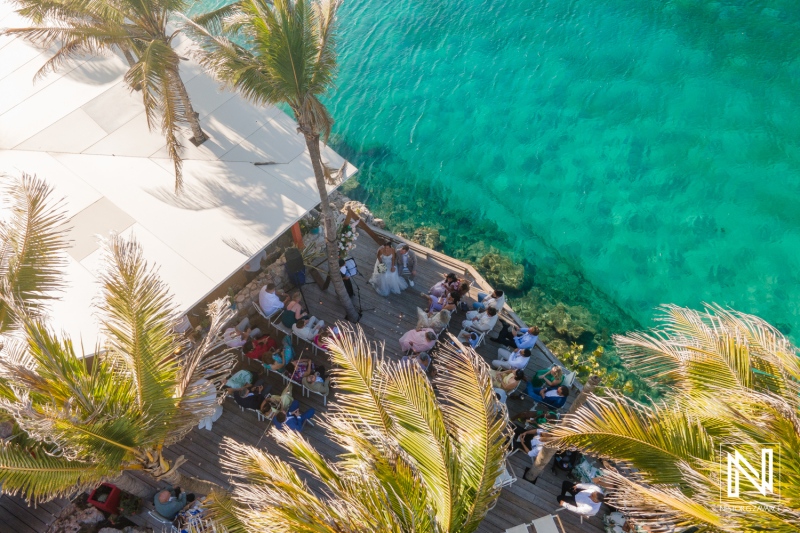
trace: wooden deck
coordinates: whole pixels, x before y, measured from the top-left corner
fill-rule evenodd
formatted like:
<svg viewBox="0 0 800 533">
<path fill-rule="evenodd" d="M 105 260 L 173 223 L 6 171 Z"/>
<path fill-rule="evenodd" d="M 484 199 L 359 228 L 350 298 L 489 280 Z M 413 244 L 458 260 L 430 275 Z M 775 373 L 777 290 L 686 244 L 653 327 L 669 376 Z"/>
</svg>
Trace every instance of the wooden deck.
<svg viewBox="0 0 800 533">
<path fill-rule="evenodd" d="M 447 272 L 454 272 L 461 276 L 466 275 L 485 291 L 489 289 L 481 278 L 465 264 L 410 242 L 417 254 L 417 285 L 401 294 L 384 298 L 376 294 L 367 281 L 374 263 L 377 246 L 364 234 L 353 253 L 363 274 L 354 280 L 360 291 L 363 314 L 360 325 L 371 340 L 384 343 L 386 354 L 394 359 L 400 357 L 399 337 L 416 324 L 416 307 L 424 305 L 425 301 L 419 291 L 426 291 Z M 213 481 L 224 487 L 230 486 L 219 466 L 220 445 L 224 437 L 230 437 L 242 443 L 257 446 L 284 458 L 289 459 L 265 433 L 266 422 L 259 422 L 254 413 L 241 411 L 231 399 L 224 403 L 224 412 L 211 431 L 195 429 L 181 442 L 170 447 L 166 453 L 170 459 L 183 455 L 188 461 L 181 469 L 185 474 Z M 535 485 L 522 479 L 523 471 L 531 463 L 527 456 L 517 452 L 509 461 L 519 481 L 503 490 L 496 506 L 486 517 L 478 531 L 482 533 L 495 533 L 553 512 L 557 507 L 555 497 L 565 476 L 545 471 Z M 32 510 L 19 501 L 3 497 L 0 501 L 0 531 L 18 531 L 25 533 L 40 531 L 52 520 L 44 516 L 45 506 Z M 329 324 L 344 319 L 344 314 L 331 287 L 323 293 L 314 282 L 302 287 L 309 312 Z M 565 511 L 559 513 L 567 532 L 599 533 L 603 528 L 598 516 L 581 522 L 577 516 Z M 304 435 L 324 456 L 334 457 L 342 451 L 328 440 L 323 430 L 316 426 L 305 426 Z M 552 363 L 552 354 L 539 345 L 528 368 L 528 374 Z M 295 398 L 300 401 L 302 411 L 312 406 L 318 413 L 326 411 L 319 396 L 302 397 L 300 390 L 295 390 Z M 314 357 L 308 344 L 295 339 L 295 348 L 319 363 L 329 366 L 320 356 Z M 490 342 L 477 350 L 488 362 L 496 357 L 497 345 Z M 509 400 L 509 410 L 512 415 L 531 407 L 531 401 Z M 464 315 L 457 312 L 451 322 L 450 332 L 457 333 Z M 272 375 L 266 379 L 273 391 L 279 391 L 282 384 L 278 376 Z M 160 532 L 163 527 L 143 514 L 137 518 Z M 274 333 L 255 315 L 250 319 L 266 331 Z M 260 369 L 253 362 L 249 368 L 258 374 Z M 318 487 L 315 481 L 306 477 L 312 489 Z M 479 289 L 473 287 L 470 295 L 474 300 Z M 517 318 L 506 310 L 506 318 Z M 46 504 L 56 513 L 55 504 Z M 335 388 L 329 398 L 335 399 Z M 247 363 L 240 363 L 240 367 L 248 367 Z"/>
</svg>

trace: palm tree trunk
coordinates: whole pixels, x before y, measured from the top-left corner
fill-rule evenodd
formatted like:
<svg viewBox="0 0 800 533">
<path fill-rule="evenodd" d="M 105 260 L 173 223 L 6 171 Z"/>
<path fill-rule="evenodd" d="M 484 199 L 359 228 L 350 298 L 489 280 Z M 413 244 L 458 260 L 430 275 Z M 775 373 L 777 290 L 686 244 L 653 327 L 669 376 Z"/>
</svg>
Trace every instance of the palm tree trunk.
<svg viewBox="0 0 800 533">
<path fill-rule="evenodd" d="M 123 472 L 120 476 L 111 480 L 111 483 L 126 492 L 145 499 L 152 497 L 155 491 L 151 486 L 127 472 Z"/>
<path fill-rule="evenodd" d="M 203 131 L 199 122 L 199 116 L 193 109 L 188 93 L 179 72 L 179 67 L 176 67 L 173 74 L 176 80 L 176 86 L 185 111 L 185 117 L 191 128 L 193 136 L 190 140 L 195 146 L 199 146 L 209 138 Z"/>
<path fill-rule="evenodd" d="M 525 472 L 524 479 L 534 483 L 556 453 L 556 448 L 544 447 L 536 457 L 533 466 Z M 570 414 L 576 412 L 586 401 L 588 397 L 600 383 L 600 376 L 594 375 L 590 376 L 579 395 L 572 404 L 566 414 Z M 543 433 L 542 437 L 542 441 L 546 444 L 547 433 Z"/>
<path fill-rule="evenodd" d="M 337 232 L 333 212 L 329 201 L 324 173 L 322 166 L 321 154 L 319 144 L 319 135 L 305 134 L 306 141 L 309 152 L 321 202 L 322 220 L 325 231 L 326 252 L 329 271 L 335 292 L 340 302 L 346 311 L 347 319 L 353 322 L 358 321 L 359 316 L 345 288 L 339 268 L 339 251 L 336 240 Z"/>
<path fill-rule="evenodd" d="M 208 495 L 214 490 L 221 490 L 220 486 L 214 483 L 181 474 L 177 468 L 173 468 L 160 478 L 174 487 L 179 487 L 187 493 L 193 493 L 203 495 Z"/>
</svg>

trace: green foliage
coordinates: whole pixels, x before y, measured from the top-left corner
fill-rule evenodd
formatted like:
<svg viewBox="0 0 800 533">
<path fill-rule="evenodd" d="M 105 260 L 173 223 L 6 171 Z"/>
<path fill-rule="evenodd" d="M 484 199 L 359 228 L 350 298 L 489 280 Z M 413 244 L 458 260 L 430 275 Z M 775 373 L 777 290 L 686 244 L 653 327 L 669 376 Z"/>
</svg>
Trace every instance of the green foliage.
<svg viewBox="0 0 800 533">
<path fill-rule="evenodd" d="M 328 461 L 296 432 L 272 430 L 271 437 L 292 454 L 297 465 L 291 465 L 261 450 L 226 439 L 223 466 L 233 480 L 234 489 L 231 497 L 215 492 L 208 503 L 214 521 L 235 531 L 257 531 L 399 533 L 468 533 L 475 530 L 499 494 L 493 485 L 503 466 L 508 432 L 503 405 L 498 402 L 492 390 L 488 367 L 472 349 L 444 349 L 437 358 L 439 374 L 432 383 L 417 366 L 385 360 L 361 332 L 339 323 L 344 335 L 332 341 L 331 350 L 337 393 L 326 418 L 318 424 L 326 429 L 332 441 L 347 451 L 335 461 Z M 313 492 L 298 478 L 298 467 L 326 486 L 324 492 Z"/>
<path fill-rule="evenodd" d="M 620 472 L 609 466 L 606 479 L 612 488 L 607 501 L 654 528 L 696 526 L 707 532 L 795 532 L 800 521 L 800 457 L 794 452 L 800 448 L 800 359 L 796 348 L 779 331 L 757 317 L 712 306 L 701 312 L 675 306 L 664 306 L 660 329 L 645 333 L 632 333 L 614 338 L 618 354 L 627 365 L 663 393 L 663 401 L 641 403 L 611 391 L 606 398 L 592 395 L 574 414 L 568 415 L 542 438 L 550 446 L 575 449 L 617 462 Z M 742 499 L 719 501 L 727 486 L 721 467 L 725 460 L 720 447 L 732 446 L 748 456 L 752 464 L 757 464 L 763 447 L 778 447 L 774 494 L 762 495 L 748 483 L 741 484 Z"/>
</svg>

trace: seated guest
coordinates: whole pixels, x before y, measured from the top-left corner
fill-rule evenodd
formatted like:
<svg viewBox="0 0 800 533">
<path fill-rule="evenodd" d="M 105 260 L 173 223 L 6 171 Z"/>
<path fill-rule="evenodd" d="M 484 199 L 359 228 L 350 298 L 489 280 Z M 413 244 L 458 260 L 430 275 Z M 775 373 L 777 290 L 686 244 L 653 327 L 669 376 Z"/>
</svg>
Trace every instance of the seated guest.
<svg viewBox="0 0 800 533">
<path fill-rule="evenodd" d="M 532 429 L 541 427 L 547 424 L 554 424 L 558 422 L 558 413 L 554 411 L 535 410 L 537 411 L 527 411 L 521 412 L 511 418 L 511 421 L 515 423 L 523 423 L 525 429 Z"/>
<path fill-rule="evenodd" d="M 287 297 L 283 292 L 279 295 L 276 291 L 276 287 L 273 283 L 269 283 L 259 290 L 259 305 L 264 315 L 268 317 L 280 309 L 283 309 L 286 303 Z"/>
<path fill-rule="evenodd" d="M 181 491 L 180 486 L 170 490 L 164 490 L 157 492 L 154 498 L 154 507 L 157 513 L 166 519 L 170 521 L 174 520 L 178 513 L 188 504 L 195 500 L 194 494 L 187 494 Z"/>
<path fill-rule="evenodd" d="M 303 310 L 301 305 L 302 295 L 298 292 L 293 295 L 288 303 L 281 316 L 281 321 L 284 326 L 288 328 L 292 327 L 299 319 L 308 319 L 309 315 Z"/>
<path fill-rule="evenodd" d="M 287 367 L 287 371 L 291 373 L 291 380 L 299 383 L 308 375 L 314 373 L 314 365 L 309 358 L 301 358 L 295 363 L 290 363 Z"/>
<path fill-rule="evenodd" d="M 514 436 L 512 440 L 512 450 L 522 449 L 529 457 L 535 458 L 544 447 L 539 438 L 542 432 L 542 429 L 532 429 L 526 430 L 517 426 L 514 430 Z"/>
<path fill-rule="evenodd" d="M 418 330 L 415 329 L 407 331 L 404 335 L 400 337 L 399 341 L 402 351 L 406 352 L 411 350 L 417 353 L 428 351 L 436 344 L 437 338 L 433 329 L 427 328 L 428 329 Z"/>
<path fill-rule="evenodd" d="M 532 397 L 535 401 L 540 402 L 557 409 L 563 407 L 569 394 L 569 389 L 565 386 L 559 386 L 543 387 L 537 390 L 529 384 L 527 390 L 528 395 Z"/>
<path fill-rule="evenodd" d="M 443 296 L 460 286 L 457 276 L 453 273 L 448 273 L 443 280 L 438 282 L 431 287 L 428 293 L 429 294 L 435 297 Z"/>
<path fill-rule="evenodd" d="M 280 352 L 276 350 L 270 354 L 272 362 L 268 364 L 266 362 L 263 365 L 266 371 L 278 371 L 282 369 L 291 362 L 294 353 L 290 336 L 286 335 L 282 342 L 283 346 Z"/>
<path fill-rule="evenodd" d="M 498 359 L 491 362 L 492 366 L 503 369 L 524 369 L 531 357 L 531 350 L 526 348 L 522 348 L 511 351 L 504 348 L 498 348 Z"/>
<path fill-rule="evenodd" d="M 244 318 L 236 327 L 228 328 L 223 333 L 222 339 L 229 348 L 238 348 L 244 346 L 251 338 L 254 338 L 260 335 L 260 331 L 258 328 L 254 329 L 249 328 L 249 318 Z"/>
<path fill-rule="evenodd" d="M 245 387 L 253 382 L 253 374 L 249 371 L 243 369 L 231 376 L 225 384 L 224 387 L 231 392 L 234 392 L 244 390 Z"/>
<path fill-rule="evenodd" d="M 267 394 L 264 399 L 260 408 L 261 411 L 268 419 L 272 419 L 278 412 L 285 412 L 293 402 L 292 383 L 289 383 L 280 395 L 275 395 Z"/>
<path fill-rule="evenodd" d="M 266 360 L 271 360 L 271 356 L 277 351 L 277 344 L 273 338 L 269 335 L 265 335 L 253 341 L 253 349 L 244 354 L 249 358 L 261 361 Z"/>
<path fill-rule="evenodd" d="M 465 329 L 472 329 L 484 333 L 491 331 L 494 327 L 498 319 L 497 309 L 493 307 L 489 307 L 487 310 L 475 314 L 462 322 L 462 327 Z"/>
<path fill-rule="evenodd" d="M 265 394 L 269 392 L 269 388 L 264 392 L 263 380 L 259 380 L 255 385 L 246 385 L 243 390 L 238 391 L 234 393 L 234 399 L 237 404 L 246 409 L 252 409 L 256 410 L 260 408 L 265 398 Z"/>
<path fill-rule="evenodd" d="M 327 351 L 329 349 L 331 341 L 341 337 L 341 333 L 338 327 L 334 326 L 333 328 L 329 328 L 323 331 L 314 338 L 313 343 L 322 349 Z"/>
<path fill-rule="evenodd" d="M 457 337 L 459 341 L 463 344 L 469 344 L 473 349 L 477 348 L 478 343 L 479 339 L 479 334 L 473 331 L 462 330 L 459 333 Z M 462 351 L 457 350 L 459 354 Z M 456 345 L 452 341 L 451 344 Z"/>
<path fill-rule="evenodd" d="M 514 369 L 502 371 L 494 370 L 489 371 L 491 378 L 493 388 L 499 388 L 509 393 L 515 390 L 521 382 L 525 381 L 524 373 L 522 370 Z"/>
<path fill-rule="evenodd" d="M 320 366 L 315 372 L 304 377 L 302 384 L 308 389 L 312 391 L 324 395 L 328 395 L 330 388 L 330 377 L 327 378 L 323 377 L 323 370 Z"/>
<path fill-rule="evenodd" d="M 597 514 L 604 500 L 604 496 L 599 486 L 589 483 L 581 483 L 575 484 L 569 480 L 563 482 L 561 494 L 556 498 L 561 506 L 580 515 L 587 517 L 593 516 Z M 567 493 L 572 494 L 567 497 Z"/>
<path fill-rule="evenodd" d="M 428 314 L 419 307 L 417 309 L 417 324 L 416 329 L 421 330 L 429 327 L 435 331 L 439 331 L 448 325 L 451 317 L 450 311 L 445 310 L 441 310 L 438 312 Z"/>
<path fill-rule="evenodd" d="M 288 412 L 279 411 L 273 418 L 273 423 L 278 430 L 283 430 L 285 426 L 299 432 L 301 431 L 305 422 L 309 419 L 314 416 L 315 412 L 313 408 L 308 409 L 305 413 L 301 413 L 299 409 L 299 403 L 296 399 L 288 409 Z"/>
<path fill-rule="evenodd" d="M 452 314 L 456 307 L 457 298 L 455 293 L 450 293 L 450 294 L 437 297 L 433 297 L 429 295 L 424 295 L 428 301 L 428 306 L 427 311 L 429 314 L 438 312 L 442 310 L 446 310 Z"/>
<path fill-rule="evenodd" d="M 469 293 L 470 285 L 468 282 L 461 281 L 460 283 L 454 292 L 458 293 L 458 299 L 459 301 L 465 296 Z"/>
<path fill-rule="evenodd" d="M 553 366 L 548 368 L 537 371 L 535 377 L 531 379 L 530 383 L 532 387 L 553 386 L 557 386 L 563 383 L 564 379 L 563 368 L 555 364 Z"/>
<path fill-rule="evenodd" d="M 313 342 L 314 338 L 319 334 L 319 332 L 324 325 L 324 321 L 318 319 L 312 316 L 307 320 L 303 319 L 299 319 L 296 323 L 292 325 L 292 330 L 294 334 L 300 338 L 309 342 Z"/>
<path fill-rule="evenodd" d="M 490 295 L 483 293 L 478 293 L 478 302 L 473 303 L 473 308 L 477 311 L 482 311 L 491 306 L 495 307 L 498 312 L 502 311 L 504 304 L 504 294 L 502 290 L 496 290 Z M 467 318 L 471 318 L 468 313 Z"/>
<path fill-rule="evenodd" d="M 538 339 L 539 329 L 536 325 L 529 328 L 520 328 L 515 325 L 510 325 L 503 321 L 503 326 L 497 337 L 490 339 L 500 344 L 515 348 L 524 348 L 533 349 Z"/>
<path fill-rule="evenodd" d="M 572 471 L 581 455 L 578 451 L 564 450 L 555 455 L 553 466 L 551 470 L 554 474 L 559 469 L 569 473 Z"/>
</svg>

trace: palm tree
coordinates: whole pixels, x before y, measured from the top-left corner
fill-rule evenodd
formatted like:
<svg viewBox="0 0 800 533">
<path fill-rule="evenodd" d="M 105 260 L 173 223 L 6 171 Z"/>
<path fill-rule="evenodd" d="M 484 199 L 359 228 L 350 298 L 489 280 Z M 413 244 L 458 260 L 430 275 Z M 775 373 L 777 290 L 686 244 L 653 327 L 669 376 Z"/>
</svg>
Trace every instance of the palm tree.
<svg viewBox="0 0 800 533">
<path fill-rule="evenodd" d="M 58 202 L 52 199 L 52 190 L 44 181 L 24 173 L 18 178 L 8 178 L 3 187 L 3 197 L 8 202 L 7 209 L 10 216 L 6 221 L 0 220 L 0 335 L 8 333 L 14 325 L 16 318 L 12 306 L 7 305 L 5 301 L 15 302 L 15 307 L 23 309 L 26 314 L 33 316 L 40 315 L 44 305 L 62 286 L 60 275 L 64 264 L 62 251 L 66 248 L 65 226 L 65 215 Z"/>
<path fill-rule="evenodd" d="M 432 383 L 416 364 L 387 361 L 361 333 L 341 324 L 344 335 L 333 343 L 331 351 L 338 397 L 320 424 L 345 451 L 335 463 L 322 457 L 298 432 L 272 430 L 271 436 L 290 453 L 303 471 L 324 485 L 324 492 L 313 493 L 303 481 L 294 467 L 260 449 L 225 439 L 222 463 L 233 480 L 233 494 L 213 493 L 207 501 L 212 519 L 231 533 L 250 531 L 310 533 L 378 532 L 467 533 L 475 530 L 500 493 L 493 485 L 503 467 L 508 435 L 504 406 L 494 397 L 486 363 L 471 348 L 445 349 L 437 355 L 439 374 Z"/>
<path fill-rule="evenodd" d="M 34 79 L 56 70 L 66 62 L 85 55 L 98 55 L 115 48 L 122 51 L 130 66 L 124 78 L 129 87 L 141 90 L 148 126 L 151 130 L 159 122 L 166 141 L 167 151 L 174 164 L 177 192 L 182 184 L 179 132 L 180 125 L 188 124 L 193 134 L 191 141 L 197 146 L 208 138 L 202 129 L 179 71 L 181 58 L 172 46 L 179 31 L 170 31 L 168 24 L 170 17 L 187 9 L 190 3 L 186 0 L 114 0 L 99 2 L 88 0 L 12 0 L 21 8 L 17 11 L 31 20 L 33 26 L 5 30 L 6 35 L 20 35 L 45 47 L 58 43 L 59 49 L 40 69 Z"/>
<path fill-rule="evenodd" d="M 298 131 L 304 135 L 320 196 L 329 271 L 336 294 L 351 321 L 358 320 L 358 315 L 346 291 L 339 269 L 336 223 L 326 187 L 332 173 L 322 163 L 320 148 L 321 136 L 327 142 L 334 120 L 319 98 L 332 88 L 337 65 L 335 49 L 336 15 L 341 0 L 243 0 L 192 21 L 187 20 L 187 32 L 202 48 L 196 55 L 200 63 L 225 85 L 238 91 L 242 96 L 258 105 L 283 103 L 290 107 L 298 124 Z M 221 30 L 222 35 L 214 35 L 215 30 Z"/>
<path fill-rule="evenodd" d="M 701 532 L 796 532 L 800 526 L 800 416 L 800 361 L 797 350 L 778 330 L 754 316 L 709 305 L 703 312 L 675 306 L 664 306 L 661 328 L 650 333 L 636 333 L 614 337 L 620 354 L 635 372 L 666 393 L 666 400 L 647 406 L 611 391 L 606 397 L 590 397 L 589 402 L 546 433 L 544 440 L 551 447 L 575 449 L 616 461 L 621 471 L 610 468 L 605 478 L 611 483 L 610 503 L 653 527 L 653 531 L 662 531 L 671 526 L 699 526 Z M 777 448 L 775 490 L 764 496 L 743 478 L 740 487 L 742 498 L 727 498 L 727 452 L 736 449 L 753 465 L 761 464 L 761 448 Z"/>
<path fill-rule="evenodd" d="M 165 447 L 183 438 L 202 418 L 211 414 L 217 405 L 215 397 L 236 359 L 229 351 L 216 348 L 219 331 L 233 314 L 221 300 L 209 306 L 210 330 L 206 338 L 191 348 L 173 329 L 176 322 L 175 307 L 165 285 L 144 259 L 138 243 L 113 236 L 104 246 L 104 269 L 99 276 L 103 293 L 95 310 L 107 342 L 97 348 L 92 362 L 77 356 L 72 340 L 51 331 L 42 319 L 32 316 L 8 298 L 4 300 L 16 316 L 24 341 L 8 342 L 0 359 L 0 410 L 13 418 L 17 435 L 0 449 L 0 481 L 3 493 L 20 493 L 30 500 L 39 501 L 76 492 L 112 478 L 123 489 L 145 497 L 151 490 L 132 477 L 121 475 L 126 471 L 137 471 L 205 495 L 216 485 L 182 475 L 178 470 L 184 458 L 168 461 L 162 453 Z"/>
</svg>

